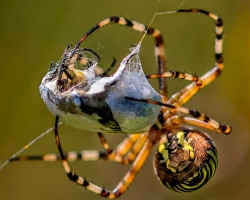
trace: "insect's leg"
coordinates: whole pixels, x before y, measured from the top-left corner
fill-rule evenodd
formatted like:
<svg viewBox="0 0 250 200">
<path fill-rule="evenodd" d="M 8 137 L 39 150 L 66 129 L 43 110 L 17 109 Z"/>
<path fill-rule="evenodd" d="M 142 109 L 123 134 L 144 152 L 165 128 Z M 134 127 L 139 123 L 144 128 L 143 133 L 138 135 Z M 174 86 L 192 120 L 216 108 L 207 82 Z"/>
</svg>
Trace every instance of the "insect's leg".
<svg viewBox="0 0 250 200">
<path fill-rule="evenodd" d="M 149 35 L 153 36 L 155 41 L 155 54 L 157 65 L 158 74 L 159 73 L 163 73 L 166 71 L 165 62 L 165 52 L 163 36 L 161 35 L 160 31 L 151 27 L 147 27 L 146 25 L 139 23 L 135 21 L 129 20 L 125 18 L 116 16 L 113 16 L 106 19 L 105 19 L 92 28 L 83 36 L 81 38 L 77 43 L 75 46 L 73 52 L 72 50 L 72 54 L 73 56 L 74 52 L 87 37 L 89 36 L 98 29 L 108 24 L 113 23 L 130 27 L 135 30 L 142 33 L 146 33 L 145 32 Z M 160 78 L 159 83 L 160 92 L 164 99 L 167 100 L 167 91 L 166 82 L 165 78 Z"/>
<path fill-rule="evenodd" d="M 70 180 L 101 196 L 112 199 L 116 198 L 120 196 L 126 191 L 128 187 L 132 182 L 148 156 L 154 144 L 151 140 L 147 139 L 143 146 L 141 150 L 130 169 L 114 190 L 109 190 L 101 187 L 79 176 L 71 170 L 65 157 L 60 143 L 60 140 L 58 132 L 58 124 L 59 116 L 56 116 L 55 125 L 54 129 L 55 137 L 56 142 L 62 162 L 65 171 L 69 179 Z"/>
<path fill-rule="evenodd" d="M 207 11 L 200 9 L 180 9 L 176 11 L 179 12 L 187 12 L 185 13 L 193 12 L 197 13 L 198 12 L 206 15 L 213 19 L 215 22 L 215 31 L 216 35 L 215 40 L 215 67 L 211 70 L 204 74 L 200 79 L 202 80 L 202 84 L 201 88 L 205 87 L 206 86 L 216 79 L 221 73 L 224 67 L 223 56 L 222 58 L 223 48 L 223 22 L 221 18 L 217 15 Z M 190 99 L 198 90 L 199 89 L 195 83 L 191 83 L 191 84 L 182 89 L 182 90 L 174 95 L 169 99 L 168 103 L 173 104 L 181 106 L 182 105 Z"/>
</svg>

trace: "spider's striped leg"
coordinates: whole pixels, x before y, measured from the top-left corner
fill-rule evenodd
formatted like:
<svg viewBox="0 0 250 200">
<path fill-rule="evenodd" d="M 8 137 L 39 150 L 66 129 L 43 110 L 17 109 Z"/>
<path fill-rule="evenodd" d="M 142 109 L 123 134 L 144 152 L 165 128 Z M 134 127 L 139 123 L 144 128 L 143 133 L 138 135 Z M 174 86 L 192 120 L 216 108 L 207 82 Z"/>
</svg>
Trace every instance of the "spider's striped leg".
<svg viewBox="0 0 250 200">
<path fill-rule="evenodd" d="M 147 138 L 141 150 L 133 163 L 131 167 L 124 177 L 118 184 L 114 190 L 112 191 L 115 195 L 115 197 L 118 197 L 122 195 L 128 188 L 133 181 L 135 177 L 141 168 L 144 163 L 145 163 L 146 159 L 147 158 L 155 143 L 155 142 Z M 151 134 L 149 133 L 148 133 L 149 135 Z"/>
<path fill-rule="evenodd" d="M 164 127 L 172 127 L 172 125 L 177 126 L 178 126 L 181 124 L 186 124 L 198 126 L 204 128 L 218 132 L 222 133 L 227 135 L 231 133 L 232 129 L 231 126 L 224 124 L 220 123 L 213 119 L 200 112 L 195 110 L 191 110 L 187 108 L 181 107 L 175 107 L 175 106 L 171 109 L 174 109 L 174 112 L 177 112 L 188 115 L 190 115 L 194 118 L 183 116 L 178 116 L 176 115 L 169 118 L 168 113 L 167 113 L 166 117 L 163 113 L 164 121 L 165 119 Z M 166 107 L 168 104 L 165 104 Z M 164 104 L 161 105 L 165 106 L 164 105 Z"/>
<path fill-rule="evenodd" d="M 134 161 L 134 160 L 138 154 L 146 140 L 146 138 L 145 134 L 135 134 L 127 136 L 115 149 L 110 148 L 110 147 L 105 138 L 101 133 L 98 133 L 98 135 L 100 139 L 104 149 L 106 153 L 106 159 L 117 162 L 123 164 L 128 164 Z"/>
<path fill-rule="evenodd" d="M 227 135 L 231 133 L 232 129 L 229 125 L 223 124 L 218 122 L 211 118 L 207 116 L 205 116 L 207 120 L 203 119 L 194 118 L 183 116 L 178 116 L 176 115 L 169 118 L 164 122 L 164 126 L 167 129 L 175 127 L 179 127 L 181 123 L 182 124 L 193 125 L 200 127 Z"/>
<path fill-rule="evenodd" d="M 149 99 L 137 99 L 130 97 L 124 97 L 127 99 L 154 104 L 168 108 L 169 109 L 164 109 L 163 113 L 164 127 L 165 128 L 171 131 L 171 130 L 175 128 L 174 126 L 178 126 L 183 123 L 186 124 L 194 125 L 209 129 L 218 132 L 225 134 L 230 134 L 232 130 L 231 126 L 217 122 L 217 121 L 207 116 L 206 115 L 195 110 L 191 110 L 187 108 L 183 107 L 179 107 L 174 105 L 160 102 Z M 183 116 L 179 116 L 175 115 L 171 117 L 169 117 L 169 113 L 175 113 L 178 112 L 185 115 L 191 115 L 193 118 Z"/>
<path fill-rule="evenodd" d="M 116 188 L 112 191 L 101 187 L 79 176 L 71 170 L 65 157 L 60 143 L 60 140 L 58 132 L 58 124 L 59 116 L 56 116 L 55 125 L 54 129 L 55 137 L 56 142 L 62 162 L 65 171 L 69 179 L 70 180 L 76 183 L 97 194 L 104 197 L 112 199 L 116 198 L 122 195 L 127 189 L 134 179 L 136 175 L 141 168 L 149 154 L 152 148 L 155 143 L 153 140 L 147 139 L 143 145 L 142 149 L 141 150 L 135 160 L 130 169 L 119 183 Z"/>
<path fill-rule="evenodd" d="M 216 35 L 215 40 L 215 67 L 211 70 L 204 74 L 200 79 L 202 80 L 202 84 L 201 88 L 202 88 L 209 84 L 217 78 L 221 73 L 224 67 L 223 56 L 222 58 L 223 48 L 223 22 L 221 18 L 217 15 L 213 13 L 200 9 L 180 9 L 176 11 L 179 12 L 187 12 L 185 13 L 193 12 L 197 13 L 198 12 L 206 15 L 213 19 L 215 22 L 215 31 Z M 195 83 L 191 83 L 191 84 L 182 89 L 181 91 L 177 93 L 170 99 L 169 99 L 168 103 L 177 105 L 181 106 L 182 105 L 190 99 L 198 90 L 199 89 Z"/>
<path fill-rule="evenodd" d="M 174 78 L 183 79 L 194 82 L 195 86 L 192 91 L 193 91 L 193 92 L 198 90 L 202 85 L 202 81 L 201 80 L 197 75 L 193 75 L 182 72 L 174 71 L 168 71 L 170 72 L 165 72 L 161 74 L 153 74 L 146 76 L 146 77 L 150 79 L 155 78 L 168 78 L 172 77 Z"/>
<path fill-rule="evenodd" d="M 116 61 L 117 61 L 115 57 L 113 57 L 113 60 L 110 66 L 106 69 L 104 71 L 101 75 L 102 76 L 107 76 L 110 71 L 115 67 Z"/>
<path fill-rule="evenodd" d="M 146 137 L 144 135 L 138 134 L 130 135 L 123 140 L 115 149 L 110 148 L 104 136 L 100 133 L 98 133 L 98 135 L 100 139 L 103 146 L 104 150 L 85 150 L 78 152 L 74 151 L 66 152 L 64 155 L 66 160 L 70 162 L 73 162 L 78 160 L 89 161 L 95 161 L 100 159 L 112 161 L 117 162 L 123 164 L 128 164 L 132 162 L 133 162 L 136 156 L 145 142 Z M 50 153 L 52 154 L 37 155 L 29 156 L 20 156 L 9 159 L 9 162 L 18 161 L 60 161 L 61 159 L 59 155 L 55 153 Z"/>
<path fill-rule="evenodd" d="M 161 35 L 160 31 L 151 27 L 147 27 L 146 25 L 139 23 L 135 21 L 129 20 L 125 18 L 116 16 L 112 16 L 112 17 L 107 18 L 102 21 L 92 28 L 83 36 L 81 38 L 77 43 L 74 48 L 71 55 L 72 57 L 75 53 L 75 52 L 79 47 L 82 42 L 87 39 L 88 36 L 98 29 L 110 23 L 115 23 L 120 25 L 124 25 L 130 27 L 135 30 L 139 32 L 146 33 L 149 35 L 153 36 L 155 40 L 155 54 L 157 65 L 158 74 L 159 73 L 163 73 L 166 71 L 165 64 L 165 52 L 163 36 Z M 167 91 L 166 82 L 165 78 L 161 78 L 159 82 L 159 86 L 161 95 L 167 100 Z"/>
<path fill-rule="evenodd" d="M 115 57 L 113 57 L 113 60 L 111 64 L 107 69 L 103 69 L 102 67 L 96 66 L 94 69 L 95 75 L 103 77 L 108 76 L 110 71 L 115 67 L 116 61 L 117 61 Z"/>
<path fill-rule="evenodd" d="M 192 75 L 187 73 L 176 71 L 168 71 L 170 72 L 165 72 L 161 74 L 155 74 L 147 75 L 146 77 L 150 79 L 157 78 L 172 78 L 170 77 L 174 78 L 183 79 L 194 82 L 197 86 L 197 87 L 201 87 L 202 83 L 202 82 L 198 76 L 196 75 Z"/>
<path fill-rule="evenodd" d="M 88 161 L 92 161 L 102 159 L 107 159 L 108 155 L 108 152 L 105 148 L 105 151 L 95 150 L 86 150 L 78 152 L 74 151 L 70 151 L 65 153 L 64 156 L 67 161 L 71 162 L 79 160 Z M 55 153 L 51 153 L 49 154 L 40 155 L 24 156 L 20 156 L 13 158 L 9 159 L 10 162 L 15 161 L 40 161 L 57 161 L 61 160 L 59 155 Z M 99 136 L 104 147 L 104 148 L 107 146 L 106 141 L 104 137 L 101 133 L 98 133 Z M 104 139 L 105 140 L 105 144 L 103 143 Z"/>
<path fill-rule="evenodd" d="M 146 77 L 150 79 L 154 78 L 158 78 L 163 77 L 168 78 L 172 77 L 173 78 L 183 79 L 194 82 L 196 90 L 197 89 L 198 89 L 202 86 L 202 82 L 198 76 L 197 75 L 193 75 L 182 72 L 174 71 L 168 71 L 170 72 L 165 72 L 161 74 L 153 74 L 146 76 Z M 169 110 L 165 107 L 163 107 L 161 111 L 163 114 L 164 112 L 166 116 L 168 112 L 168 117 L 172 116 L 174 113 Z"/>
<path fill-rule="evenodd" d="M 187 108 L 181 107 L 174 107 L 173 109 L 177 112 L 188 115 L 191 115 L 193 118 L 181 116 L 174 116 L 169 118 L 165 118 L 166 121 L 164 127 L 169 122 L 176 125 L 183 124 L 188 124 L 197 126 L 201 127 L 218 132 L 222 133 L 227 135 L 231 133 L 232 129 L 231 126 L 224 124 L 220 123 L 204 114 L 200 112 L 195 110 L 191 110 Z"/>
<path fill-rule="evenodd" d="M 66 152 L 65 155 L 64 155 L 67 161 L 72 162 L 79 160 L 88 161 L 93 161 L 101 159 L 107 159 L 107 156 L 105 151 L 93 150 L 84 150 L 79 152 L 73 151 Z M 60 155 L 59 155 L 56 153 L 49 153 L 51 154 L 38 155 L 24 156 L 20 156 L 13 158 L 9 159 L 9 162 L 18 161 L 47 161 L 45 162 L 60 161 Z"/>
</svg>

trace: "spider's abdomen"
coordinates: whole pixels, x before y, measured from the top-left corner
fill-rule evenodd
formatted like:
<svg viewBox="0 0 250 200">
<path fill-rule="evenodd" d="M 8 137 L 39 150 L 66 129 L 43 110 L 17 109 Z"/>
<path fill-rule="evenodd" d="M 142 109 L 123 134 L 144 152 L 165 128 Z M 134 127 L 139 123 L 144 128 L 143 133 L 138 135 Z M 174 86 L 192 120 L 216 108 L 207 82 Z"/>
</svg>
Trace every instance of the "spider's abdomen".
<svg viewBox="0 0 250 200">
<path fill-rule="evenodd" d="M 188 129 L 184 129 L 176 133 L 168 135 L 168 140 L 161 144 L 160 145 L 156 154 L 154 162 L 155 171 L 160 181 L 168 188 L 173 191 L 183 193 L 195 191 L 203 186 L 212 178 L 215 173 L 218 163 L 217 155 L 217 151 L 214 143 L 210 137 L 205 133 L 200 131 Z"/>
</svg>

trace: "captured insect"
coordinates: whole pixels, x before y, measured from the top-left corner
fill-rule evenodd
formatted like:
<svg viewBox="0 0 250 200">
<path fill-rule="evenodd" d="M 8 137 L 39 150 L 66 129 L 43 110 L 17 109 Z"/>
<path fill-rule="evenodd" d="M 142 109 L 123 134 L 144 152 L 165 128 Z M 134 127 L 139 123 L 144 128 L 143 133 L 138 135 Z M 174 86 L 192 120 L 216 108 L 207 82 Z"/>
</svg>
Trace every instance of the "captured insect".
<svg viewBox="0 0 250 200">
<path fill-rule="evenodd" d="M 197 111 L 181 107 L 200 89 L 214 81 L 221 74 L 224 65 L 222 57 L 223 35 L 222 19 L 215 14 L 201 9 L 177 9 L 176 13 L 183 12 L 187 13 L 191 12 L 204 14 L 214 20 L 216 29 L 215 48 L 215 67 L 200 77 L 186 73 L 175 71 L 166 71 L 165 64 L 165 54 L 163 38 L 159 30 L 147 26 L 140 23 L 116 16 L 110 17 L 100 22 L 86 33 L 73 48 L 69 46 L 65 49 L 62 59 L 57 63 L 51 64 L 47 73 L 43 79 L 39 89 L 43 100 L 48 108 L 55 116 L 54 132 L 59 154 L 51 154 L 40 156 L 13 156 L 6 162 L 25 160 L 40 160 L 49 161 L 62 160 L 63 167 L 69 179 L 89 190 L 104 197 L 112 199 L 121 196 L 127 189 L 133 181 L 155 144 L 159 143 L 154 159 L 154 170 L 160 181 L 170 190 L 183 193 L 195 191 L 205 185 L 214 176 L 218 163 L 217 152 L 214 142 L 206 132 L 189 127 L 192 125 L 228 135 L 232 130 L 230 126 L 219 122 Z M 80 48 L 81 43 L 96 30 L 110 23 L 114 23 L 130 27 L 135 30 L 152 36 L 155 40 L 155 52 L 158 73 L 145 76 L 140 62 L 139 53 L 141 42 L 121 61 L 115 73 L 108 75 L 108 70 L 100 72 L 98 64 L 99 55 L 90 49 Z M 103 188 L 89 181 L 71 170 L 68 161 L 74 161 L 80 159 L 85 160 L 95 160 L 102 159 L 117 162 L 123 164 L 131 164 L 130 168 L 123 178 L 113 190 Z M 72 126 L 85 130 L 96 131 L 105 150 L 86 150 L 79 153 L 75 152 L 64 153 L 60 143 L 58 127 L 59 119 Z M 191 83 L 170 97 L 168 97 L 166 79 L 171 77 L 191 81 Z M 123 133 L 128 135 L 115 149 L 111 148 L 102 133 Z M 154 90 L 146 78 L 150 79 L 159 78 L 159 93 Z"/>
</svg>

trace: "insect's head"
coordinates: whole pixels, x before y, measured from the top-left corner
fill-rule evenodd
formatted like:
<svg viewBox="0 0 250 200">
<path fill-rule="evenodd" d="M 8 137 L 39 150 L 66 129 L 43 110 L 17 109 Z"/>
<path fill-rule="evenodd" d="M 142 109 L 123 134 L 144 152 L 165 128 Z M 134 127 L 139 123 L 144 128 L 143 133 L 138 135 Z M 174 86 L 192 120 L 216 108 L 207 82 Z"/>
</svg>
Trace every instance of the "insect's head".
<svg viewBox="0 0 250 200">
<path fill-rule="evenodd" d="M 65 50 L 62 58 L 59 62 L 55 63 L 51 62 L 47 75 L 46 73 L 46 77 L 45 82 L 53 80 L 57 79 L 56 80 L 56 85 L 58 90 L 62 92 L 67 90 L 75 86 L 84 86 L 86 83 L 86 75 L 82 71 L 88 69 L 93 66 L 97 66 L 97 64 L 100 60 L 100 59 L 99 55 L 92 50 L 91 49 L 83 48 L 71 48 L 71 45 L 68 45 Z"/>
</svg>

